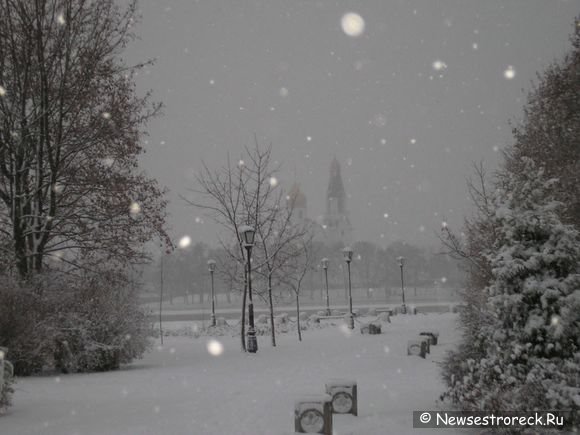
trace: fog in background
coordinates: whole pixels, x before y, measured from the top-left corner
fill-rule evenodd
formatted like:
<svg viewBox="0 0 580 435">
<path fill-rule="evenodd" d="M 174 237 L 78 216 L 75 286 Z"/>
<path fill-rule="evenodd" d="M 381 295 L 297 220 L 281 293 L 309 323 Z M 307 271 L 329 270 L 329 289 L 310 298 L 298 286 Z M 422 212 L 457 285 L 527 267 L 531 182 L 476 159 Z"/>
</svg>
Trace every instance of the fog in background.
<svg viewBox="0 0 580 435">
<path fill-rule="evenodd" d="M 165 115 L 152 123 L 143 164 L 147 171 L 170 189 L 170 222 L 175 238 L 188 235 L 195 241 L 215 242 L 216 226 L 178 198 L 194 185 L 193 178 L 203 159 L 212 169 L 224 164 L 228 151 L 237 162 L 245 145 L 252 146 L 255 134 L 262 144 L 272 143 L 276 159 L 283 164 L 279 183 L 287 190 L 297 180 L 308 199 L 308 215 L 314 219 L 324 213 L 325 195 L 332 156 L 340 160 L 355 239 L 373 241 L 383 246 L 397 239 L 421 245 L 434 245 L 443 220 L 457 227 L 469 209 L 465 182 L 472 161 L 485 160 L 491 169 L 497 164 L 498 153 L 511 140 L 509 120 L 519 120 L 529 85 L 536 75 L 569 47 L 568 39 L 580 2 L 569 0 L 397 0 L 333 1 L 283 0 L 239 1 L 141 0 L 142 22 L 135 28 L 140 38 L 127 51 L 128 63 L 155 57 L 158 61 L 137 79 L 141 90 L 153 89 L 155 99 L 165 102 Z M 352 11 L 364 18 L 364 30 L 358 38 L 347 35 L 341 25 L 342 16 Z"/>
</svg>

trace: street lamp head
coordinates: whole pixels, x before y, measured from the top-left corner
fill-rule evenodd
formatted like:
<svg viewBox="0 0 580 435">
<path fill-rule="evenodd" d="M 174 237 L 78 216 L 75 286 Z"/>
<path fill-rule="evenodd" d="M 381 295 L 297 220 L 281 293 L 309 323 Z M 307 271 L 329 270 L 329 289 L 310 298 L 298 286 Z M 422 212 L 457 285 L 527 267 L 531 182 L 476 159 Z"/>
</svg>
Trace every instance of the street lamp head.
<svg viewBox="0 0 580 435">
<path fill-rule="evenodd" d="M 251 248 L 254 244 L 255 229 L 252 227 L 248 225 L 244 225 L 239 228 L 239 232 L 243 235 L 244 246 L 247 248 Z"/>
<path fill-rule="evenodd" d="M 327 270 L 326 269 L 328 268 L 328 264 L 329 262 L 328 258 L 322 258 L 321 262 L 323 269 Z"/>
<path fill-rule="evenodd" d="M 347 246 L 342 250 L 344 259 L 347 263 L 350 263 L 352 260 L 353 252 L 352 248 L 351 248 Z"/>
<path fill-rule="evenodd" d="M 405 263 L 406 259 L 403 257 L 401 256 L 397 258 L 398 264 L 401 267 L 403 267 Z"/>
<path fill-rule="evenodd" d="M 214 272 L 216 269 L 216 261 L 212 259 L 211 259 L 207 261 L 208 269 L 210 272 Z"/>
</svg>

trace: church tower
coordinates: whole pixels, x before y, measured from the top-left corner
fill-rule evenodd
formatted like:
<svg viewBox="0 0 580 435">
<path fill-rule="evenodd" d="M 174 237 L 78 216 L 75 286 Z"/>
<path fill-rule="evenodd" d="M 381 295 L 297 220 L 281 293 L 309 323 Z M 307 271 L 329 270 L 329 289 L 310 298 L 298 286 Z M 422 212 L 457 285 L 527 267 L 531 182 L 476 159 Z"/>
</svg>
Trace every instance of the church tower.
<svg viewBox="0 0 580 435">
<path fill-rule="evenodd" d="M 327 190 L 326 201 L 326 213 L 323 217 L 323 228 L 325 235 L 325 242 L 329 245 L 341 244 L 346 245 L 352 243 L 352 228 L 346 207 L 346 195 L 341 175 L 340 165 L 335 156 L 330 167 L 330 176 Z"/>
<path fill-rule="evenodd" d="M 294 183 L 289 192 L 287 198 L 287 202 L 289 207 L 293 208 L 293 218 L 298 221 L 303 221 L 307 219 L 307 201 L 306 197 L 302 191 L 297 183 Z"/>
</svg>

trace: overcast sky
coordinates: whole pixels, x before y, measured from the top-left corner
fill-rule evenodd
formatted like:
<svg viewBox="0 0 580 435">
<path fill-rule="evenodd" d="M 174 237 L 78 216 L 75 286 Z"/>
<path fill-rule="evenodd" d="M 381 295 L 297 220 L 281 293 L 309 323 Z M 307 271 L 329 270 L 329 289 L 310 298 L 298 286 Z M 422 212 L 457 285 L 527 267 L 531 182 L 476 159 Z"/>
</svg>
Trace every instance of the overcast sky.
<svg viewBox="0 0 580 435">
<path fill-rule="evenodd" d="M 142 20 L 136 30 L 141 39 L 128 47 L 128 61 L 156 58 L 158 62 L 137 79 L 141 91 L 152 89 L 156 99 L 166 104 L 165 115 L 149 125 L 150 136 L 142 163 L 148 172 L 171 190 L 169 210 L 173 236 L 190 235 L 193 241 L 214 241 L 216 228 L 196 210 L 183 204 L 177 197 L 193 185 L 192 175 L 205 160 L 211 168 L 224 164 L 228 150 L 237 159 L 244 145 L 252 145 L 254 133 L 264 143 L 272 143 L 275 157 L 285 166 L 278 179 L 286 189 L 297 179 L 308 199 L 308 215 L 315 220 L 324 210 L 329 168 L 333 155 L 340 160 L 355 238 L 385 244 L 395 240 L 432 245 L 443 220 L 458 228 L 469 209 L 465 185 L 472 161 L 485 160 L 490 168 L 497 166 L 498 151 L 511 141 L 508 120 L 519 120 L 527 90 L 536 74 L 569 48 L 568 36 L 572 30 L 574 16 L 580 12 L 580 0 L 376 0 L 346 1 L 282 0 L 140 0 Z M 354 20 L 341 21 L 348 12 L 358 13 Z"/>
</svg>

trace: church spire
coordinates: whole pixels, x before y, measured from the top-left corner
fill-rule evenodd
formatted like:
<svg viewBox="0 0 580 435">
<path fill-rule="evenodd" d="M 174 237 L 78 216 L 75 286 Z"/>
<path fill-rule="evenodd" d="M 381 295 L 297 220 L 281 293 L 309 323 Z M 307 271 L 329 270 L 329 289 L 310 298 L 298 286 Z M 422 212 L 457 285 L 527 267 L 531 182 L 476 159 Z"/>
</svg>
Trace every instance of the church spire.
<svg viewBox="0 0 580 435">
<path fill-rule="evenodd" d="M 328 215 L 337 214 L 344 214 L 346 210 L 346 198 L 344 186 L 341 175 L 340 165 L 335 156 L 331 162 L 329 184 L 328 183 L 327 194 L 326 212 Z"/>
</svg>

